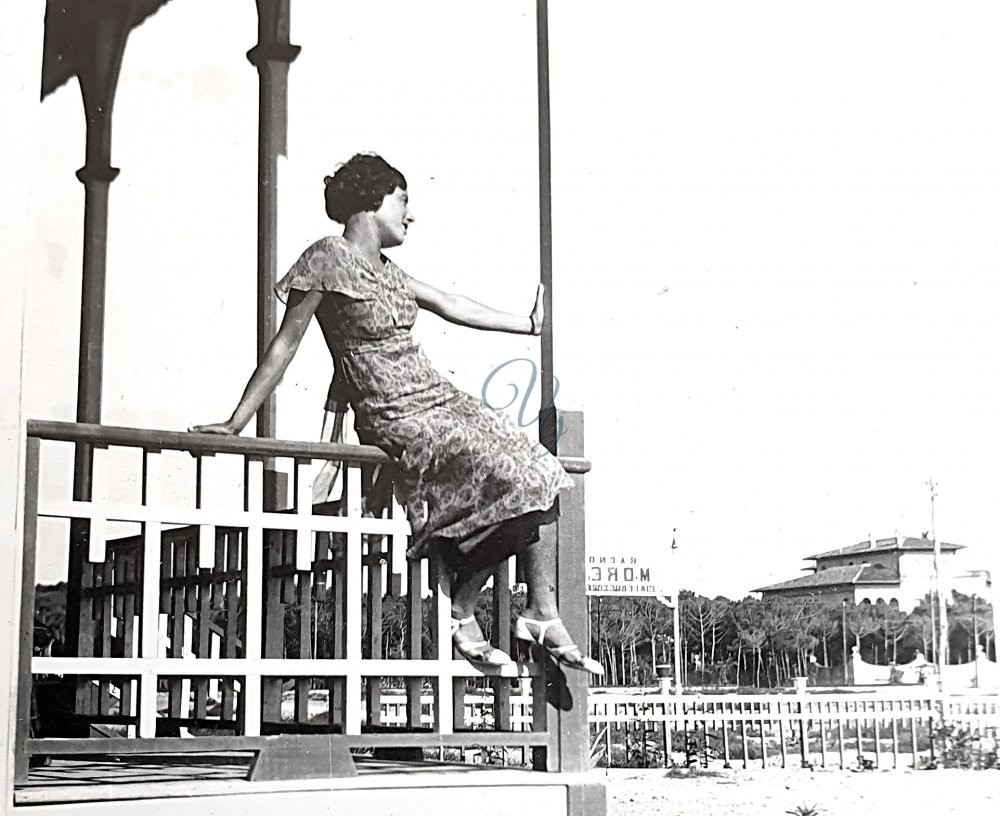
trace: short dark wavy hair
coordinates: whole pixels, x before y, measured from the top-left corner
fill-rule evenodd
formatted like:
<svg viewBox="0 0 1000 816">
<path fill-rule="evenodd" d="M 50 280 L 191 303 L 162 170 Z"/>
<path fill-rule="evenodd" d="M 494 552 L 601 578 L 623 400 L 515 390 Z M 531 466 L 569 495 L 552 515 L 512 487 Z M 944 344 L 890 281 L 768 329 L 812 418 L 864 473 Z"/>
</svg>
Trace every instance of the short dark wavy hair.
<svg viewBox="0 0 1000 816">
<path fill-rule="evenodd" d="M 406 190 L 406 178 L 380 156 L 373 153 L 358 153 L 337 168 L 333 175 L 324 177 L 326 213 L 331 220 L 344 224 L 356 213 L 375 211 L 380 207 L 385 196 L 391 194 L 397 187 Z"/>
</svg>

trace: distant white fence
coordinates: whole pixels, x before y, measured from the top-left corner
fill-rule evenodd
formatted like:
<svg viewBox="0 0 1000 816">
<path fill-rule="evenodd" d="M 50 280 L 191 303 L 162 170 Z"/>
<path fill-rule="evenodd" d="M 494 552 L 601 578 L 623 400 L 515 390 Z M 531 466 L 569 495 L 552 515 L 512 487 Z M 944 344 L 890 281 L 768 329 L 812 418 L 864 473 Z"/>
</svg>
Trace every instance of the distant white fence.
<svg viewBox="0 0 1000 816">
<path fill-rule="evenodd" d="M 589 722 L 605 744 L 606 764 L 645 765 L 674 763 L 676 754 L 684 754 L 681 764 L 707 766 L 716 761 L 729 768 L 733 763 L 788 766 L 856 768 L 921 767 L 939 760 L 940 744 L 935 745 L 935 732 L 945 723 L 967 730 L 974 749 L 986 752 L 995 749 L 1000 720 L 1000 698 L 996 695 L 941 695 L 926 689 L 890 689 L 866 693 L 744 695 L 699 695 L 677 698 L 664 695 L 591 695 Z"/>
</svg>

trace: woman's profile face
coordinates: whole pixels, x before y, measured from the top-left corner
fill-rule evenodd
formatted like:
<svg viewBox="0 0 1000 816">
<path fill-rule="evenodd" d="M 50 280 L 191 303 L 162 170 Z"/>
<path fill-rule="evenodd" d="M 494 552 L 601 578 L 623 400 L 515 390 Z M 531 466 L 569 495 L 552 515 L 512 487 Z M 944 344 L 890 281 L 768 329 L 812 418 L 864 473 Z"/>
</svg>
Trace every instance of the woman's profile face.
<svg viewBox="0 0 1000 816">
<path fill-rule="evenodd" d="M 391 247 L 401 245 L 405 239 L 408 226 L 414 219 L 408 207 L 408 192 L 397 186 L 393 192 L 385 196 L 379 208 L 375 213 L 375 217 L 378 224 L 382 247 Z"/>
</svg>

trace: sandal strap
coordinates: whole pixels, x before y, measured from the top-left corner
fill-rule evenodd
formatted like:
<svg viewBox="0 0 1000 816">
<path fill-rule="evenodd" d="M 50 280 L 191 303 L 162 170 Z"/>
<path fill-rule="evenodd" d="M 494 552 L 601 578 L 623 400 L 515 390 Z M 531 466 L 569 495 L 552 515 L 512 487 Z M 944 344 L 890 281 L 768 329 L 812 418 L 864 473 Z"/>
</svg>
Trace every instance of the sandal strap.
<svg viewBox="0 0 1000 816">
<path fill-rule="evenodd" d="M 469 654 L 481 648 L 491 646 L 488 642 L 484 640 L 480 641 L 470 642 L 453 642 L 458 651 L 464 654 Z"/>
<path fill-rule="evenodd" d="M 451 618 L 451 633 L 454 634 L 461 626 L 469 624 L 475 621 L 475 617 L 474 614 L 462 619 Z"/>
<path fill-rule="evenodd" d="M 545 646 L 544 641 L 545 635 L 548 629 L 553 626 L 562 624 L 562 619 L 558 617 L 546 620 L 538 620 L 521 616 L 521 620 L 525 621 L 525 625 L 533 625 L 538 627 L 538 633 L 535 639 L 538 644 Z"/>
</svg>

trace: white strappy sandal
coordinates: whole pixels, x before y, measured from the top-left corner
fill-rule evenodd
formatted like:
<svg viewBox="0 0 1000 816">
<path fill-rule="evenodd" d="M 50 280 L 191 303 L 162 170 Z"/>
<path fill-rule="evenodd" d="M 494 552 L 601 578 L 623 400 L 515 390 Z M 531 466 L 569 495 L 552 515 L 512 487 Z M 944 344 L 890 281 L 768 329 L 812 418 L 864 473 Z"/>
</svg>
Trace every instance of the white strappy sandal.
<svg viewBox="0 0 1000 816">
<path fill-rule="evenodd" d="M 573 643 L 561 646 L 550 646 L 544 642 L 546 632 L 550 627 L 562 624 L 561 618 L 557 618 L 541 621 L 518 615 L 515 626 L 515 636 L 521 640 L 543 646 L 556 662 L 563 666 L 597 675 L 604 675 L 604 668 L 595 660 L 581 654 L 580 659 L 571 659 L 567 655 L 574 650 L 579 651 L 577 645 Z M 529 626 L 537 627 L 537 634 L 533 634 Z"/>
<path fill-rule="evenodd" d="M 510 664 L 514 662 L 508 654 L 501 650 L 494 648 L 487 640 L 469 641 L 459 641 L 455 639 L 460 627 L 476 622 L 475 616 L 471 615 L 462 619 L 451 618 L 451 631 L 453 645 L 460 655 L 471 663 L 492 666 L 501 666 Z"/>
</svg>

